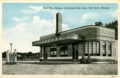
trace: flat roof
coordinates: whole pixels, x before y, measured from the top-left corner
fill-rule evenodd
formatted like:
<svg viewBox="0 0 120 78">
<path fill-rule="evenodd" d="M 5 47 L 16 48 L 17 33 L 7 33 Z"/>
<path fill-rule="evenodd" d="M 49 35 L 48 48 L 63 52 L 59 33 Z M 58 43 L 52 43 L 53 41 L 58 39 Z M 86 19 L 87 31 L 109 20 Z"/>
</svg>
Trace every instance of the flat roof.
<svg viewBox="0 0 120 78">
<path fill-rule="evenodd" d="M 80 29 L 92 27 L 101 28 L 109 29 L 114 30 L 113 28 L 108 28 L 104 26 L 100 26 L 92 25 L 86 25 L 88 26 L 84 26 L 72 29 L 66 30 L 61 32 L 61 34 L 66 33 L 72 31 L 74 31 Z M 40 37 L 40 38 L 45 37 L 51 36 L 56 34 L 54 33 L 51 34 L 45 35 Z"/>
</svg>

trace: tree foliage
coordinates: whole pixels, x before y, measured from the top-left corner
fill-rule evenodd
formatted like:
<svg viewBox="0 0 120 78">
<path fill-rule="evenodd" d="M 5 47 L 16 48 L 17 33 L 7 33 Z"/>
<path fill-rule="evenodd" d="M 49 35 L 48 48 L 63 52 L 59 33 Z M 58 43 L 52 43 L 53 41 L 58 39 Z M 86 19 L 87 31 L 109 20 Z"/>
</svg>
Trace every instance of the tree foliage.
<svg viewBox="0 0 120 78">
<path fill-rule="evenodd" d="M 95 25 L 98 26 L 103 26 L 103 24 L 100 20 L 99 22 L 95 22 Z"/>
<path fill-rule="evenodd" d="M 105 27 L 115 29 L 115 39 L 118 39 L 118 20 L 115 20 L 109 23 L 107 23 L 106 22 Z"/>
<path fill-rule="evenodd" d="M 6 58 L 6 52 L 3 52 L 2 54 L 2 58 Z"/>
</svg>

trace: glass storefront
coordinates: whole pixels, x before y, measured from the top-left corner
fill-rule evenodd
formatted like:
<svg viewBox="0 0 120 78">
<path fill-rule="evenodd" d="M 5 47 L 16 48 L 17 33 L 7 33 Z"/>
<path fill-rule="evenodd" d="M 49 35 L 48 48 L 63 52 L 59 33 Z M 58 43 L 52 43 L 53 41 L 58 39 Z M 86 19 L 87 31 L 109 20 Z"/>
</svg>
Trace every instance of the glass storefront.
<svg viewBox="0 0 120 78">
<path fill-rule="evenodd" d="M 88 52 L 91 56 L 100 56 L 100 43 L 99 41 L 88 41 L 86 42 L 85 43 L 85 56 L 88 56 Z M 71 53 L 68 51 L 72 51 L 71 52 L 72 53 L 74 49 L 71 47 L 72 48 L 68 50 L 68 46 L 66 45 L 62 45 L 59 47 L 59 51 L 58 52 L 57 48 L 53 47 L 51 47 L 50 52 L 50 56 L 53 57 L 57 57 L 57 55 L 62 57 L 70 55 L 70 54 L 67 53 Z M 102 56 L 112 56 L 112 44 L 110 43 L 109 42 L 107 46 L 106 43 L 107 42 L 103 42 L 101 45 L 102 45 L 101 50 Z M 108 52 L 107 54 L 106 52 L 106 48 Z M 81 50 L 78 50 L 78 54 L 79 52 Z M 77 45 L 76 45 L 77 47 L 79 46 Z M 105 47 L 108 46 L 108 48 Z M 80 48 L 81 47 L 77 48 L 80 49 Z"/>
<path fill-rule="evenodd" d="M 104 41 L 102 44 L 102 55 L 105 56 L 106 56 L 106 43 Z"/>
<path fill-rule="evenodd" d="M 108 56 L 112 56 L 112 44 L 110 42 L 108 45 Z"/>
<path fill-rule="evenodd" d="M 99 47 L 99 42 L 95 41 L 88 41 L 90 42 L 85 42 L 85 54 L 87 57 L 88 53 L 92 56 L 100 56 L 99 48 L 100 46 Z"/>
<path fill-rule="evenodd" d="M 60 47 L 60 50 L 61 56 L 68 56 L 68 46 L 67 46 L 64 45 Z"/>
<path fill-rule="evenodd" d="M 57 55 L 57 49 L 55 48 L 50 48 L 50 56 L 52 57 L 56 57 Z"/>
</svg>

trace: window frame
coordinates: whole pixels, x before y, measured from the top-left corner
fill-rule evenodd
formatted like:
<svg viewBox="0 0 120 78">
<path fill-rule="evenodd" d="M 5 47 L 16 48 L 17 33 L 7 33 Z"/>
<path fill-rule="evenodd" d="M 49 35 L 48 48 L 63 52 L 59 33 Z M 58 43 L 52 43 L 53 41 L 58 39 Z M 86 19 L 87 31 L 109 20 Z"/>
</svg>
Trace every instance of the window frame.
<svg viewBox="0 0 120 78">
<path fill-rule="evenodd" d="M 86 41 L 85 44 L 85 56 L 89 55 L 88 54 L 88 53 L 92 56 L 100 56 L 100 42 L 98 41 Z M 91 51 L 91 52 L 90 53 L 90 51 Z"/>
<path fill-rule="evenodd" d="M 57 55 L 57 49 L 53 51 L 50 51 L 50 56 L 52 57 L 56 57 Z M 55 47 L 50 47 L 53 48 Z"/>
<path fill-rule="evenodd" d="M 60 53 L 61 57 L 68 56 L 68 46 L 64 45 L 59 48 L 65 47 L 64 48 L 63 50 L 60 49 Z M 66 50 L 65 48 L 66 46 L 67 48 Z M 62 55 L 62 53 L 63 53 L 63 54 Z"/>
<path fill-rule="evenodd" d="M 102 56 L 106 56 L 106 42 L 103 42 L 102 45 Z"/>
<path fill-rule="evenodd" d="M 108 46 L 108 53 L 109 51 L 108 56 L 112 56 L 112 43 L 109 43 Z"/>
</svg>

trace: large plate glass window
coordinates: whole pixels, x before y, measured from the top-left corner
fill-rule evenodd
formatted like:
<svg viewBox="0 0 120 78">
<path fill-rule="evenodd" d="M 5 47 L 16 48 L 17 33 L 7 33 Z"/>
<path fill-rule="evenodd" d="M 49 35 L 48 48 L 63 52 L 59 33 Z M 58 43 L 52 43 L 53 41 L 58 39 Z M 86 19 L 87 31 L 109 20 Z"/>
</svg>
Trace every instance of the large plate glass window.
<svg viewBox="0 0 120 78">
<path fill-rule="evenodd" d="M 52 57 L 56 57 L 57 55 L 57 49 L 55 48 L 50 48 L 50 56 Z"/>
<path fill-rule="evenodd" d="M 110 42 L 108 45 L 108 56 L 112 56 L 112 44 Z"/>
<path fill-rule="evenodd" d="M 90 42 L 85 42 L 85 56 L 89 55 L 88 54 L 88 53 L 92 56 L 100 56 L 99 48 L 100 46 L 99 47 L 99 42 L 97 41 L 88 41 Z"/>
<path fill-rule="evenodd" d="M 61 46 L 60 50 L 61 52 L 61 56 L 68 56 L 68 46 L 62 45 L 64 46 Z"/>
<path fill-rule="evenodd" d="M 88 42 L 85 42 L 85 55 L 88 55 Z"/>
<path fill-rule="evenodd" d="M 102 49 L 103 49 L 102 51 L 103 53 L 102 52 L 103 56 L 106 56 L 106 43 L 104 41 L 102 44 Z"/>
</svg>

